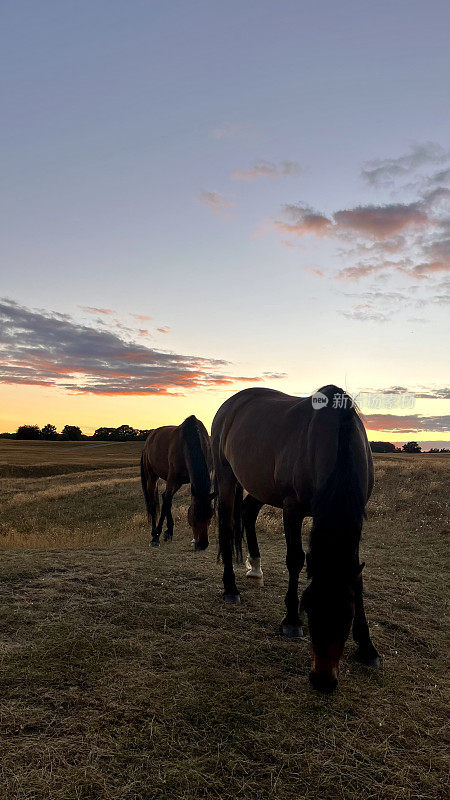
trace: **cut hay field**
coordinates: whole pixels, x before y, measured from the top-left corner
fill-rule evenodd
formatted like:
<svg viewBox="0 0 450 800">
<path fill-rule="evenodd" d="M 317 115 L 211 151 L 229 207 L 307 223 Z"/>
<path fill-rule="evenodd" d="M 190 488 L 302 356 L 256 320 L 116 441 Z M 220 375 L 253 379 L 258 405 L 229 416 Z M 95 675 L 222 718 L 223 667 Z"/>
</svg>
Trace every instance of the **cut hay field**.
<svg viewBox="0 0 450 800">
<path fill-rule="evenodd" d="M 336 694 L 319 695 L 308 687 L 309 641 L 291 642 L 277 637 L 287 582 L 280 514 L 269 509 L 262 513 L 258 528 L 266 586 L 262 588 L 246 586 L 243 566 L 237 569 L 243 604 L 234 608 L 221 602 L 221 570 L 216 561 L 217 532 L 212 529 L 210 549 L 194 554 L 186 521 L 187 493 L 177 495 L 174 542 L 150 550 L 138 475 L 140 443 L 87 447 L 81 443 L 29 443 L 0 440 L 0 658 L 0 800 L 266 800 L 373 800 L 431 800 L 447 797 L 447 705 L 445 616 L 448 579 L 448 499 L 450 458 L 446 456 L 376 456 L 376 487 L 363 534 L 362 556 L 365 561 L 366 610 L 374 641 L 384 661 L 381 671 L 371 671 L 351 661 L 353 644 L 347 644 Z"/>
</svg>

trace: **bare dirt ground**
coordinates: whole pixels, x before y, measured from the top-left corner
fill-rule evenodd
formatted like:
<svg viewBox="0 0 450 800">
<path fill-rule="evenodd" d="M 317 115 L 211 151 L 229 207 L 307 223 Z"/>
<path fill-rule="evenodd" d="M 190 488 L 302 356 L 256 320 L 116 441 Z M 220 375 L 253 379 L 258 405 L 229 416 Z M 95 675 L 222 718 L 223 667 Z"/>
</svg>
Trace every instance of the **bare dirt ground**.
<svg viewBox="0 0 450 800">
<path fill-rule="evenodd" d="M 186 519 L 187 493 L 177 495 L 174 542 L 151 550 L 138 477 L 139 443 L 84 449 L 78 445 L 0 442 L 0 618 L 0 670 L 1 800 L 194 800 L 198 798 L 240 799 L 425 800 L 446 797 L 446 717 L 448 696 L 445 625 L 447 587 L 449 458 L 445 456 L 376 456 L 377 483 L 363 535 L 362 556 L 365 560 L 366 609 L 374 641 L 384 661 L 379 672 L 352 663 L 353 643 L 348 643 L 341 669 L 339 690 L 332 696 L 317 695 L 308 685 L 309 641 L 286 642 L 277 636 L 287 582 L 280 514 L 269 508 L 261 514 L 258 528 L 266 587 L 246 586 L 244 567 L 237 568 L 243 603 L 237 609 L 221 602 L 221 568 L 216 562 L 217 531 L 211 530 L 211 547 L 204 553 L 193 553 Z"/>
</svg>

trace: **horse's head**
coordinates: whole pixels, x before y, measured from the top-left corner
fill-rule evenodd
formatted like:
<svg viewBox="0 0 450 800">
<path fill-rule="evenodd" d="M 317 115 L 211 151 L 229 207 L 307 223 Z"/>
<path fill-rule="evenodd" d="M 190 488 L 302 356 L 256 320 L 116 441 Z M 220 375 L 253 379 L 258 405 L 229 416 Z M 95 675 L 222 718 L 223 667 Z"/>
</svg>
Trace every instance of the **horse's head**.
<svg viewBox="0 0 450 800">
<path fill-rule="evenodd" d="M 312 577 L 311 582 L 305 591 L 302 600 L 302 606 L 307 614 L 312 649 L 310 679 L 314 688 L 324 691 L 331 691 L 337 687 L 339 664 L 351 627 L 355 612 L 355 582 L 359 580 L 363 564 L 350 575 L 339 576 L 328 574 Z"/>
<path fill-rule="evenodd" d="M 214 493 L 204 495 L 196 494 L 192 490 L 192 501 L 188 511 L 188 522 L 193 531 L 194 541 L 194 546 L 195 550 L 205 550 L 208 546 L 209 542 L 208 535 L 208 528 L 214 513 L 212 502 Z"/>
</svg>

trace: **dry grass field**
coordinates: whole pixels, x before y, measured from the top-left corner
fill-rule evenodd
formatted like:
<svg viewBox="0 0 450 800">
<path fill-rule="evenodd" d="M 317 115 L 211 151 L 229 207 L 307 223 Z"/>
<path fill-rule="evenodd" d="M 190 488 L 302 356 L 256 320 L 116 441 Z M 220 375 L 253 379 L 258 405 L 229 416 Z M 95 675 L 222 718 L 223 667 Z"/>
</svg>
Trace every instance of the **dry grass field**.
<svg viewBox="0 0 450 800">
<path fill-rule="evenodd" d="M 280 514 L 269 508 L 261 514 L 258 527 L 266 586 L 262 588 L 245 585 L 244 567 L 237 567 L 243 605 L 234 608 L 221 602 L 221 570 L 216 561 L 216 530 L 211 531 L 212 544 L 206 553 L 193 553 L 186 521 L 187 495 L 181 491 L 176 501 L 174 541 L 150 550 L 138 476 L 139 443 L 88 447 L 84 444 L 0 442 L 0 585 L 1 598 L 0 677 L 0 800 L 264 800 L 370 800 L 428 800 L 446 797 L 446 646 L 445 629 L 448 540 L 447 508 L 450 459 L 445 456 L 376 456 L 376 487 L 363 534 L 362 555 L 365 561 L 366 607 L 373 638 L 384 662 L 381 671 L 371 671 L 351 661 L 352 643 L 347 643 L 337 693 L 328 697 L 316 693 L 308 686 L 309 641 L 289 642 L 277 637 L 287 582 Z"/>
</svg>

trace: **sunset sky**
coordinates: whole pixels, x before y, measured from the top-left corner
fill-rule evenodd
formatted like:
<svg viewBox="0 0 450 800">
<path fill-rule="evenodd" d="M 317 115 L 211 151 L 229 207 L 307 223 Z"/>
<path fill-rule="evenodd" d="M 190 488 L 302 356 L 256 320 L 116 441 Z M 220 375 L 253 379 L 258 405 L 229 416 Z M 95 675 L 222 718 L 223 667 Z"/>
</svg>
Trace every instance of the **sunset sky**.
<svg viewBox="0 0 450 800">
<path fill-rule="evenodd" d="M 442 447 L 450 438 L 450 378 L 448 369 L 450 262 L 450 138 L 448 109 L 450 4 L 445 0 L 306 2 L 295 0 L 81 0 L 77 2 L 5 0 L 2 4 L 1 46 L 2 98 L 2 230 L 0 304 L 0 431 L 14 431 L 21 423 L 77 424 L 88 434 L 100 426 L 132 425 L 138 429 L 179 422 L 193 412 L 208 425 L 226 396 L 249 385 L 269 386 L 294 394 L 309 394 L 328 382 L 380 397 L 379 407 L 363 407 L 369 438 L 399 442 L 413 439 Z M 400 408 L 398 397 L 414 393 L 414 405 Z"/>
</svg>

